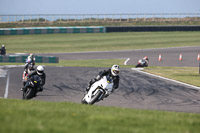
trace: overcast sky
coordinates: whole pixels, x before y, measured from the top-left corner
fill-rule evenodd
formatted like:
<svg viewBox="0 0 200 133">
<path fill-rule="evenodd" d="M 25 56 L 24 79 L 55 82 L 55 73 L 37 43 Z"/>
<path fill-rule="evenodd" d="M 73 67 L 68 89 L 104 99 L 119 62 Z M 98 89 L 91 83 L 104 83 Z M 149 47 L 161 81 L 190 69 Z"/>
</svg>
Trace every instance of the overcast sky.
<svg viewBox="0 0 200 133">
<path fill-rule="evenodd" d="M 200 13 L 200 0 L 0 0 L 0 14 L 104 14 L 125 13 Z"/>
</svg>

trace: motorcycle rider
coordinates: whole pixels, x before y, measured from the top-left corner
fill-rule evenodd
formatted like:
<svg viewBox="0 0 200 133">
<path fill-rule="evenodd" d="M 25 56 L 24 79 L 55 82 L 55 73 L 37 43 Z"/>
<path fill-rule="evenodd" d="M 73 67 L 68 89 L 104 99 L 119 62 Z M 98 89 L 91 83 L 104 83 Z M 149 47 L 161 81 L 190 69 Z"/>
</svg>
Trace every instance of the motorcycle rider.
<svg viewBox="0 0 200 133">
<path fill-rule="evenodd" d="M 2 45 L 0 51 L 1 56 L 2 55 L 6 55 L 6 50 L 5 45 Z"/>
<path fill-rule="evenodd" d="M 35 65 L 35 57 L 31 52 L 30 54 L 26 59 L 25 64 L 26 62 L 24 70 L 25 69 L 27 69 L 28 65 L 28 64 L 33 63 L 31 64 Z"/>
<path fill-rule="evenodd" d="M 24 70 L 22 78 L 23 84 L 25 84 L 25 81 L 24 83 L 27 74 L 31 71 L 36 70 L 34 69 L 35 61 L 35 57 L 32 53 L 26 58 Z"/>
<path fill-rule="evenodd" d="M 97 81 L 99 80 L 104 76 L 108 76 L 113 79 L 113 84 L 114 82 L 113 89 L 113 90 L 118 88 L 119 86 L 119 82 L 120 78 L 119 75 L 120 69 L 119 65 L 113 65 L 111 69 L 100 71 L 97 77 L 93 79 L 91 79 L 89 83 L 87 89 L 86 87 L 86 91 L 87 93 L 90 89 L 90 88 L 92 85 L 93 84 Z M 107 94 L 105 97 L 106 97 L 109 95 Z"/>
<path fill-rule="evenodd" d="M 27 79 L 29 79 L 34 75 L 38 75 L 41 79 L 42 80 L 41 85 L 38 91 L 43 91 L 43 87 L 45 84 L 46 79 L 46 75 L 44 71 L 44 67 L 42 66 L 38 66 L 35 71 L 32 71 L 32 72 L 28 74 Z M 28 85 L 26 80 L 26 83 L 24 87 L 22 88 L 25 89 Z"/>
<path fill-rule="evenodd" d="M 145 57 L 141 59 L 138 61 L 138 65 L 135 66 L 137 67 L 148 67 L 149 61 L 148 57 L 146 55 Z"/>
</svg>

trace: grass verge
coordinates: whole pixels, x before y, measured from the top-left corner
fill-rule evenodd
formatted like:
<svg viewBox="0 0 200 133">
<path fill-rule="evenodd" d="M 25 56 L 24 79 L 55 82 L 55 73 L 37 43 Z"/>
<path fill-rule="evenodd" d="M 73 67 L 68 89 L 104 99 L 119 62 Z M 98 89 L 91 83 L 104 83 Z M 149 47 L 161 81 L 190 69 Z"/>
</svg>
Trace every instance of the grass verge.
<svg viewBox="0 0 200 133">
<path fill-rule="evenodd" d="M 163 77 L 167 77 L 168 78 L 177 80 L 183 82 L 193 85 L 198 86 L 200 87 L 200 81 L 199 83 L 200 79 L 199 68 L 197 67 L 147 67 L 149 68 L 145 68 L 145 71 L 150 73 L 158 75 Z"/>
<path fill-rule="evenodd" d="M 5 44 L 7 49 L 7 53 L 48 53 L 69 52 L 73 52 L 96 51 L 104 51 L 127 50 L 137 49 L 158 48 L 174 47 L 185 46 L 199 46 L 200 38 L 200 32 L 129 32 L 125 33 L 95 33 L 89 34 L 91 33 L 81 34 L 54 34 L 32 35 L 16 35 L 0 36 L 1 44 Z"/>
<path fill-rule="evenodd" d="M 172 112 L 156 111 L 140 110 L 130 109 L 111 107 L 94 106 L 82 105 L 74 103 L 62 102 L 55 102 L 57 103 L 50 102 L 36 101 L 32 100 L 26 101 L 10 99 L 0 99 L 0 126 L 1 124 L 0 133 L 9 133 L 13 132 L 18 133 L 23 133 L 27 132 L 31 133 L 40 132 L 46 133 L 53 132 L 65 132 L 98 133 L 112 132 L 123 133 L 133 133 L 131 132 L 139 133 L 171 133 L 198 133 L 200 129 L 200 114 L 184 113 Z"/>
</svg>

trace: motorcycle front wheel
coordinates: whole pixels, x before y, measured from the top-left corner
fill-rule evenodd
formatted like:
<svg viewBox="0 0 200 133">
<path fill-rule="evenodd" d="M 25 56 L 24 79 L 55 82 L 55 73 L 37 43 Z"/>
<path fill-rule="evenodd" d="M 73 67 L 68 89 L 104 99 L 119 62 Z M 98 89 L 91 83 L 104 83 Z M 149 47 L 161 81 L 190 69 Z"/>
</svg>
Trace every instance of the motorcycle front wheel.
<svg viewBox="0 0 200 133">
<path fill-rule="evenodd" d="M 88 104 L 92 105 L 93 104 L 96 102 L 97 102 L 97 101 L 102 94 L 103 92 L 102 91 L 98 91 L 91 99 L 91 100 Z"/>
<path fill-rule="evenodd" d="M 29 87 L 25 90 L 23 90 L 23 99 L 27 100 L 33 98 L 35 95 L 36 94 L 35 89 Z"/>
</svg>

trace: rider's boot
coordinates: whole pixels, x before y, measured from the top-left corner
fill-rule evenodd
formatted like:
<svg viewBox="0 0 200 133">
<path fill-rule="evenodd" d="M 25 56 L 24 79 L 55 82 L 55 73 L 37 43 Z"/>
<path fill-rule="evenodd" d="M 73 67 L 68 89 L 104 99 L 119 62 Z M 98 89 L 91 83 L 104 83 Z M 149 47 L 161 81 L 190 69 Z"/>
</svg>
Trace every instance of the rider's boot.
<svg viewBox="0 0 200 133">
<path fill-rule="evenodd" d="M 86 93 L 87 92 L 90 90 L 90 86 L 89 85 L 86 89 Z"/>
</svg>

